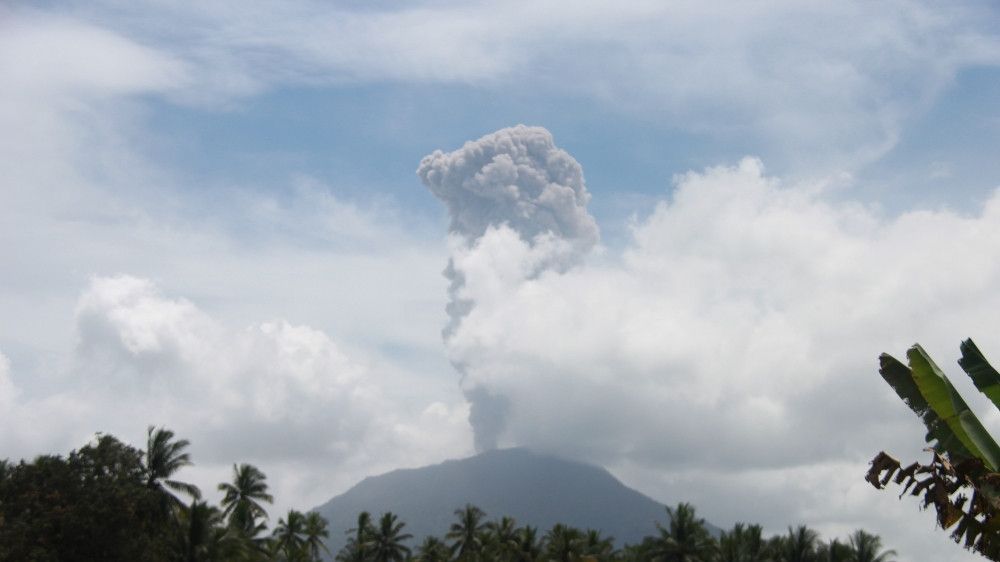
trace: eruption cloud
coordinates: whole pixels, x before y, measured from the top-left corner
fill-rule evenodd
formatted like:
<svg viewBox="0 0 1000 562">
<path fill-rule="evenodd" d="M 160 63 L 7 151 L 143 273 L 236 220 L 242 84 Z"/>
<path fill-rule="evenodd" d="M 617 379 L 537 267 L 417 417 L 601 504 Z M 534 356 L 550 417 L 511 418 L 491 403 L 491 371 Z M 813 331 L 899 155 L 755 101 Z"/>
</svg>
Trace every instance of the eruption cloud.
<svg viewBox="0 0 1000 562">
<path fill-rule="evenodd" d="M 450 280 L 448 311 L 449 321 L 442 334 L 447 346 L 455 339 L 465 318 L 474 312 L 475 301 L 466 295 L 469 282 L 483 262 L 489 262 L 491 273 L 483 282 L 497 282 L 496 268 L 505 266 L 512 279 L 533 279 L 550 270 L 565 271 L 580 261 L 599 242 L 599 231 L 595 219 L 587 210 L 590 195 L 585 186 L 582 167 L 571 155 L 556 146 L 550 132 L 544 128 L 519 125 L 494 132 L 449 153 L 437 150 L 422 159 L 416 172 L 426 186 L 449 210 L 452 255 L 443 274 Z M 470 420 L 477 450 L 495 449 L 503 432 L 510 405 L 507 397 L 491 390 L 471 377 L 467 363 L 454 357 L 451 362 L 461 375 L 462 390 L 470 405 Z M 506 250 L 514 237 L 523 251 L 512 256 Z"/>
</svg>

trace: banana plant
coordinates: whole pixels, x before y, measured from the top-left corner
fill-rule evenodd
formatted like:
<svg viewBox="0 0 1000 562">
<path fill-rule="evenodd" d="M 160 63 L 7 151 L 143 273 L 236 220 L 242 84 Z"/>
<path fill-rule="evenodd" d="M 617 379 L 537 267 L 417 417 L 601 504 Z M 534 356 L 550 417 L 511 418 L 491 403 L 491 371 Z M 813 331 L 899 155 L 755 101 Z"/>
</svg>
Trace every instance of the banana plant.
<svg viewBox="0 0 1000 562">
<path fill-rule="evenodd" d="M 866 478 L 875 488 L 882 489 L 892 481 L 903 487 L 900 497 L 907 494 L 923 498 L 923 507 L 934 506 L 939 524 L 945 530 L 953 528 L 951 535 L 955 541 L 993 560 L 1000 561 L 1000 447 L 943 372 L 920 345 L 915 345 L 906 352 L 907 365 L 884 353 L 879 357 L 879 373 L 902 400 L 921 420 L 927 429 L 926 441 L 932 454 L 931 462 L 925 465 L 915 462 L 904 468 L 900 462 L 883 451 L 874 458 Z M 959 364 L 978 389 L 1000 410 L 1000 374 L 992 367 L 972 340 L 962 342 Z"/>
</svg>

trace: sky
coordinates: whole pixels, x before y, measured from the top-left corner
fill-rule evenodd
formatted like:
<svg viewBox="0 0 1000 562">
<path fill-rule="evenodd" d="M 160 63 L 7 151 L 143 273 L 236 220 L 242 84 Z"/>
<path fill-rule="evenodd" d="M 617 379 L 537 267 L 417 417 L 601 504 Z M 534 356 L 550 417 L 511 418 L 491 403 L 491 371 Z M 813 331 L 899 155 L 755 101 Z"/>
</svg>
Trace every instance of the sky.
<svg viewBox="0 0 1000 562">
<path fill-rule="evenodd" d="M 211 494 L 238 461 L 261 467 L 277 499 L 273 514 L 316 506 L 370 474 L 464 457 L 482 448 L 520 446 L 606 466 L 625 483 L 667 504 L 688 501 L 717 526 L 753 520 L 775 534 L 802 522 L 831 538 L 861 527 L 877 533 L 906 561 L 969 560 L 912 500 L 872 489 L 863 479 L 868 460 L 883 449 L 905 460 L 924 459 L 922 426 L 877 375 L 877 356 L 920 342 L 950 374 L 992 432 L 1000 436 L 1000 415 L 957 371 L 958 343 L 971 336 L 989 357 L 1000 358 L 994 311 L 1000 304 L 1000 10 L 993 2 L 917 2 L 749 2 L 719 7 L 702 2 L 281 2 L 95 2 L 4 3 L 0 12 L 0 456 L 20 458 L 78 448 L 100 430 L 141 446 L 148 425 L 166 426 L 190 441 L 195 464 L 181 474 Z"/>
</svg>

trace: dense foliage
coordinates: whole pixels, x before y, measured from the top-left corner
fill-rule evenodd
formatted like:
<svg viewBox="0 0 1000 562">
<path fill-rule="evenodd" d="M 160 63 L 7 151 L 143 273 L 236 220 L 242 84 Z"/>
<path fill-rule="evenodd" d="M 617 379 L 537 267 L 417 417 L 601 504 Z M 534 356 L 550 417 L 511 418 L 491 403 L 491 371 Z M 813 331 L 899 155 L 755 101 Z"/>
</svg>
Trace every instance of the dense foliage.
<svg viewBox="0 0 1000 562">
<path fill-rule="evenodd" d="M 272 503 L 264 473 L 250 464 L 233 465 L 232 481 L 217 485 L 223 497 L 218 507 L 202 500 L 199 488 L 175 479 L 176 472 L 191 464 L 187 440 L 177 440 L 169 430 L 150 427 L 145 452 L 105 435 L 66 456 L 41 456 L 29 462 L 0 461 L 0 562 L 95 561 L 205 562 L 216 561 L 263 562 L 313 562 L 334 557 L 326 550 L 327 522 L 315 512 L 288 511 L 269 531 L 266 505 Z M 682 503 L 665 511 L 665 523 L 656 523 L 657 532 L 639 543 L 616 548 L 614 539 L 596 530 L 557 524 L 545 532 L 529 526 L 520 526 L 510 516 L 492 520 L 477 506 L 467 505 L 455 511 L 454 523 L 439 537 L 426 537 L 417 545 L 396 513 L 385 513 L 376 518 L 365 512 L 358 515 L 356 525 L 347 531 L 348 543 L 334 558 L 341 562 L 621 562 L 644 561 L 683 562 L 890 562 L 895 552 L 883 550 L 879 538 L 860 529 L 846 541 L 821 542 L 816 532 L 805 527 L 789 528 L 787 535 L 765 538 L 759 525 L 739 525 L 714 537 L 690 504 Z"/>
<path fill-rule="evenodd" d="M 325 552 L 324 539 L 328 537 L 326 521 L 314 513 L 305 514 L 292 510 L 268 534 L 267 515 L 264 505 L 274 500 L 267 492 L 266 475 L 250 464 L 234 465 L 233 481 L 219 484 L 223 497 L 220 509 L 202 500 L 199 488 L 172 478 L 179 469 L 191 464 L 187 440 L 175 440 L 172 431 L 150 427 L 145 451 L 140 451 L 108 435 L 99 435 L 94 442 L 70 453 L 65 457 L 48 455 L 17 463 L 0 459 L 0 562 L 47 562 L 94 561 L 151 562 L 268 561 L 311 562 L 321 560 Z"/>
<path fill-rule="evenodd" d="M 470 504 L 456 510 L 454 522 L 443 538 L 434 536 L 427 537 L 411 552 L 405 545 L 409 535 L 403 532 L 404 525 L 393 513 L 384 514 L 376 524 L 367 512 L 359 514 L 357 527 L 349 529 L 349 542 L 336 556 L 338 562 L 379 562 L 411 560 L 421 562 L 773 562 L 892 562 L 896 552 L 883 549 L 880 538 L 863 530 L 855 531 L 845 543 L 837 539 L 823 543 L 815 531 L 803 526 L 788 529 L 787 535 L 764 537 L 761 526 L 740 524 L 714 537 L 689 503 L 666 509 L 667 524 L 657 524 L 657 535 L 647 537 L 639 544 L 617 549 L 613 538 L 592 529 L 583 530 L 557 523 L 544 534 L 529 526 L 519 527 L 510 516 L 488 521 L 486 513 Z"/>
</svg>

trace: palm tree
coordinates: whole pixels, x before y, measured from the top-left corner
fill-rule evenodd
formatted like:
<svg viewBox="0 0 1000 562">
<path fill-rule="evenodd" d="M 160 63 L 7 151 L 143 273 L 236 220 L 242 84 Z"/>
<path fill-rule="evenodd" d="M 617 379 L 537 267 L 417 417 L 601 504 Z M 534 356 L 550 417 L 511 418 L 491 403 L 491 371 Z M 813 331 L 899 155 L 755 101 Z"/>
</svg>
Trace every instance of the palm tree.
<svg viewBox="0 0 1000 562">
<path fill-rule="evenodd" d="M 603 537 L 599 530 L 592 529 L 588 529 L 583 536 L 582 545 L 582 554 L 588 556 L 601 560 L 609 560 L 613 558 L 614 554 L 614 539 L 611 537 Z"/>
<path fill-rule="evenodd" d="M 277 550 L 284 554 L 285 560 L 292 561 L 304 560 L 307 553 L 305 546 L 305 516 L 300 512 L 293 509 L 288 512 L 286 519 L 280 519 L 273 533 L 274 545 Z"/>
<path fill-rule="evenodd" d="M 665 528 L 658 521 L 656 525 L 660 536 L 655 539 L 655 544 L 651 553 L 654 559 L 666 562 L 708 562 L 714 554 L 715 544 L 705 527 L 704 520 L 696 517 L 695 508 L 689 503 L 679 503 L 676 509 L 666 508 L 670 521 L 669 526 Z"/>
<path fill-rule="evenodd" d="M 371 547 L 370 554 L 372 562 L 401 562 L 407 559 L 411 549 L 403 544 L 407 539 L 413 538 L 411 534 L 401 532 L 406 523 L 401 522 L 395 514 L 388 512 L 381 517 L 378 527 L 372 532 L 370 541 Z"/>
<path fill-rule="evenodd" d="M 778 557 L 781 562 L 814 562 L 818 559 L 817 552 L 817 546 L 819 542 L 819 538 L 818 533 L 804 525 L 800 525 L 796 529 L 788 528 L 788 536 L 781 539 L 778 548 Z"/>
<path fill-rule="evenodd" d="M 186 562 L 205 562 L 241 559 L 245 553 L 242 540 L 223 525 L 222 513 L 216 508 L 203 501 L 193 500 L 191 505 L 183 510 L 180 517 L 182 531 L 180 547 L 182 560 Z"/>
<path fill-rule="evenodd" d="M 514 558 L 518 546 L 516 522 L 512 517 L 504 516 L 498 521 L 492 521 L 486 524 L 486 528 L 489 542 L 499 560 L 508 561 Z"/>
<path fill-rule="evenodd" d="M 556 562 L 572 562 L 577 561 L 581 553 L 582 540 L 583 536 L 578 529 L 558 523 L 551 528 L 546 537 L 547 546 L 546 553 L 549 559 Z"/>
<path fill-rule="evenodd" d="M 762 526 L 754 524 L 745 527 L 743 523 L 737 523 L 731 531 L 723 533 L 719 539 L 718 562 L 764 562 L 768 559 L 768 546 L 762 535 Z"/>
<path fill-rule="evenodd" d="M 536 527 L 527 526 L 520 529 L 517 534 L 517 547 L 516 558 L 517 562 L 535 562 L 541 559 L 544 548 L 543 542 L 538 539 Z"/>
<path fill-rule="evenodd" d="M 189 440 L 183 439 L 174 441 L 174 432 L 168 429 L 149 426 L 147 430 L 147 445 L 145 453 L 144 465 L 147 487 L 158 491 L 172 504 L 176 507 L 183 507 L 184 503 L 172 492 L 183 492 L 195 500 L 200 499 L 200 490 L 194 485 L 170 479 L 172 475 L 185 466 L 191 465 L 190 456 L 185 450 L 190 444 Z"/>
<path fill-rule="evenodd" d="M 453 552 L 457 553 L 457 559 L 461 561 L 477 559 L 482 549 L 482 533 L 485 527 L 481 522 L 485 515 L 482 510 L 470 504 L 466 504 L 465 508 L 456 510 L 454 514 L 458 517 L 458 521 L 452 524 L 446 538 L 454 541 L 451 548 Z"/>
<path fill-rule="evenodd" d="M 445 542 L 438 538 L 433 536 L 427 536 L 418 548 L 415 560 L 419 562 L 449 562 L 451 557 L 450 550 Z"/>
<path fill-rule="evenodd" d="M 849 538 L 850 547 L 853 552 L 853 556 L 850 562 L 892 562 L 897 553 L 893 550 L 880 551 L 882 547 L 881 538 L 877 535 L 870 534 L 861 529 L 857 529 Z"/>
<path fill-rule="evenodd" d="M 366 562 L 368 559 L 368 547 L 373 530 L 371 523 L 371 516 L 367 511 L 363 511 L 358 515 L 356 527 L 347 531 L 348 534 L 354 534 L 348 540 L 347 544 L 337 553 L 336 560 L 339 562 Z"/>
<path fill-rule="evenodd" d="M 328 522 L 318 512 L 312 511 L 305 515 L 304 531 L 306 548 L 312 559 L 317 561 L 321 560 L 321 550 L 329 555 L 329 552 L 323 540 L 329 537 L 328 526 Z"/>
<path fill-rule="evenodd" d="M 825 544 L 822 544 L 817 547 L 817 555 L 816 559 L 820 562 L 852 562 L 856 559 L 853 558 L 854 554 L 853 549 L 847 544 L 841 542 L 836 538 Z"/>
<path fill-rule="evenodd" d="M 217 488 L 225 494 L 221 502 L 223 509 L 223 515 L 229 518 L 229 524 L 244 533 L 247 538 L 253 538 L 266 528 L 266 524 L 257 520 L 267 519 L 268 515 L 262 503 L 273 503 L 273 498 L 267 491 L 266 476 L 254 466 L 249 464 L 233 465 L 233 483 L 220 483 Z"/>
</svg>

